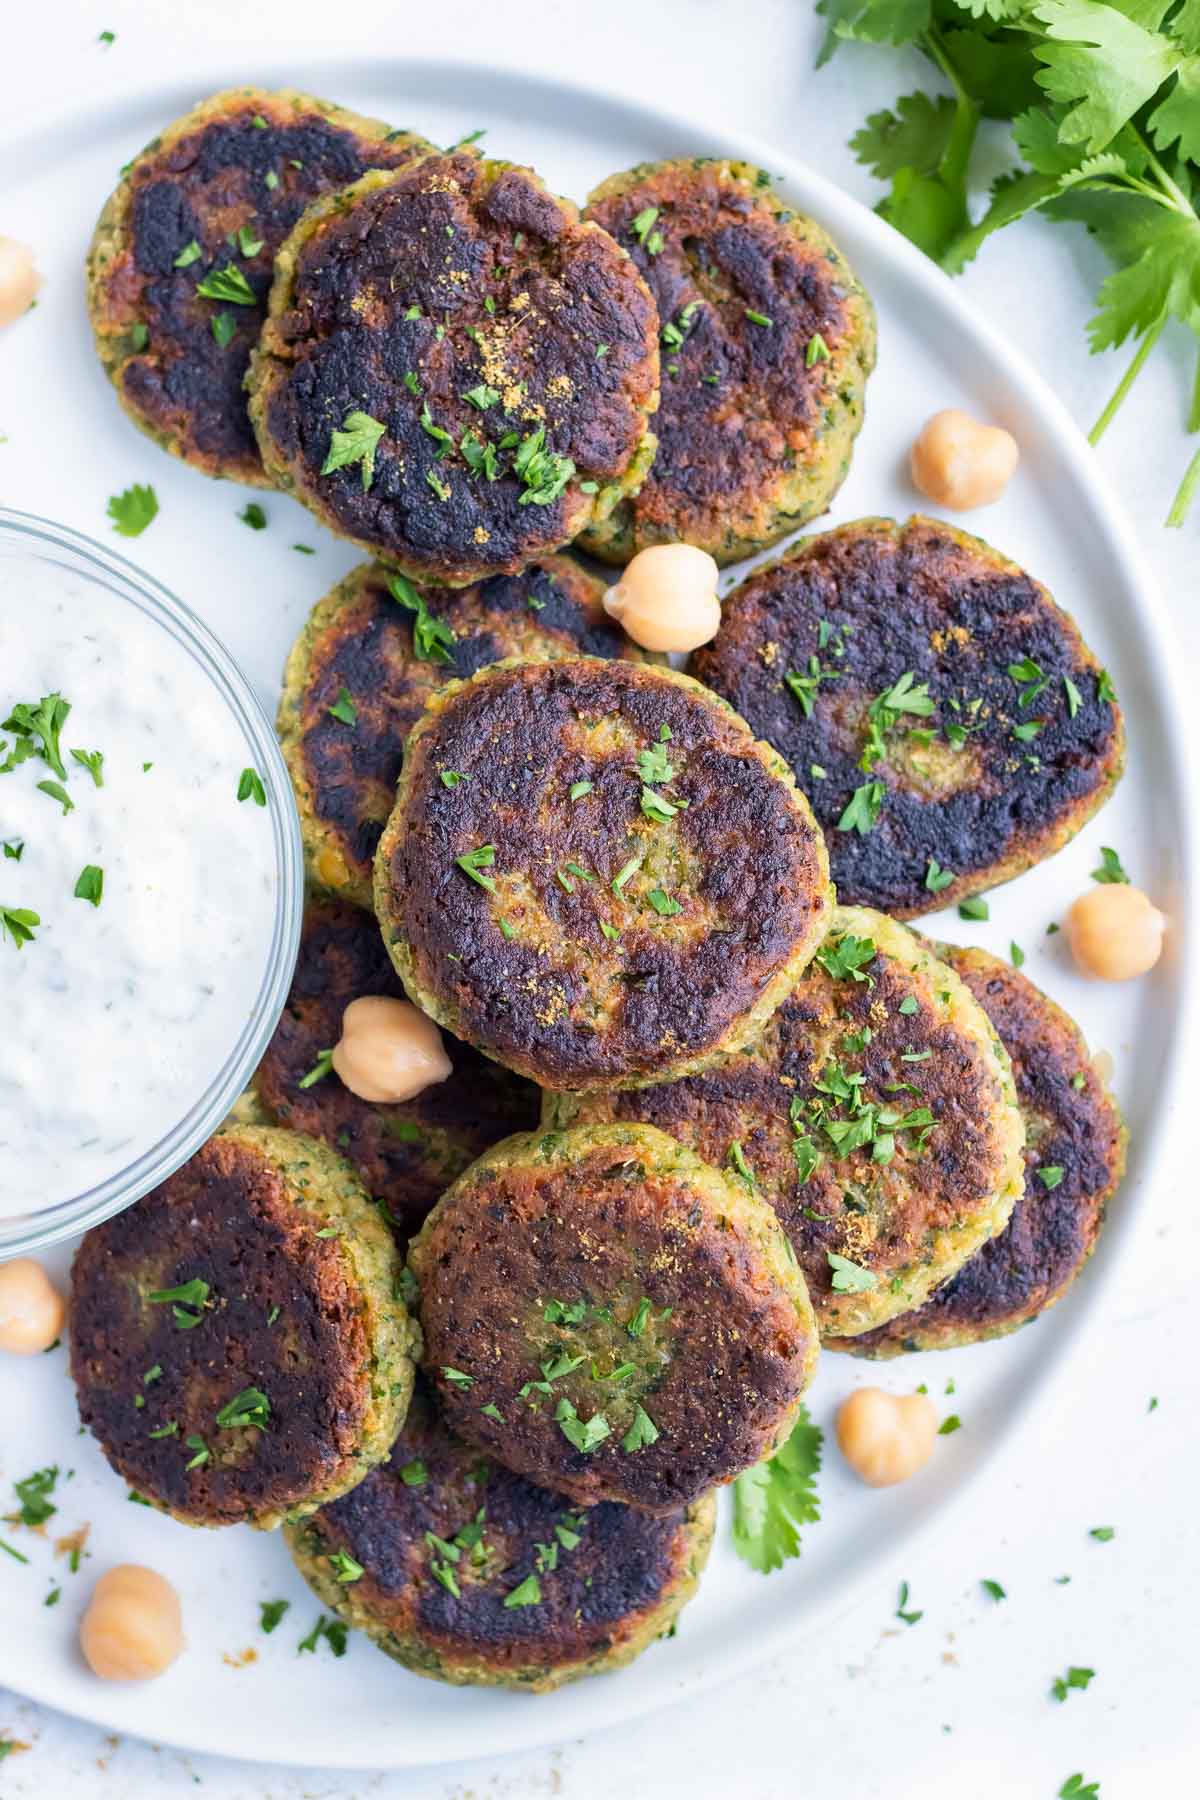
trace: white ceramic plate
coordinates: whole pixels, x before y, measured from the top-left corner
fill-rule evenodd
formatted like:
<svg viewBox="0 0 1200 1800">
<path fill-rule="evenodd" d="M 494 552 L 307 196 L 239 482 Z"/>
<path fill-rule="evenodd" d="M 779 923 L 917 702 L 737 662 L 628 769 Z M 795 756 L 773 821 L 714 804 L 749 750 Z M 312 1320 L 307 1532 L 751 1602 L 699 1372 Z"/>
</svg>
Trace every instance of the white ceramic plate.
<svg viewBox="0 0 1200 1800">
<path fill-rule="evenodd" d="M 914 509 L 905 456 L 917 426 L 934 407 L 959 404 L 1011 428 L 1022 446 L 1022 467 L 1003 502 L 968 522 L 1050 585 L 1111 671 L 1129 718 L 1130 769 L 1114 801 L 1071 847 L 992 897 L 992 922 L 978 929 L 941 917 L 932 928 L 1006 953 L 1013 938 L 1027 951 L 1027 972 L 1081 1019 L 1094 1046 L 1110 1049 L 1133 1137 L 1129 1176 L 1095 1260 L 1072 1297 L 1044 1321 L 1006 1342 L 875 1367 L 827 1357 L 811 1397 L 814 1416 L 827 1426 L 838 1398 L 867 1379 L 905 1391 L 924 1379 L 939 1397 L 951 1376 L 964 1429 L 940 1442 L 935 1463 L 906 1487 L 879 1495 L 851 1483 L 833 1451 L 820 1481 L 825 1520 L 806 1531 L 804 1560 L 766 1579 L 740 1565 L 723 1539 L 677 1637 L 627 1670 L 541 1698 L 447 1688 L 410 1676 L 358 1639 L 342 1660 L 296 1653 L 319 1610 L 277 1539 L 248 1531 L 190 1532 L 128 1501 L 90 1439 L 79 1436 L 63 1350 L 0 1369 L 0 1513 L 7 1510 L 11 1481 L 52 1462 L 66 1472 L 47 1537 L 0 1528 L 30 1562 L 0 1556 L 0 1683 L 112 1728 L 210 1752 L 314 1765 L 403 1766 L 498 1753 L 607 1726 L 720 1680 L 828 1620 L 878 1566 L 947 1514 L 988 1459 L 1012 1452 L 1037 1388 L 1074 1353 L 1073 1378 L 1087 1379 L 1079 1341 L 1136 1221 L 1180 1093 L 1192 817 L 1181 722 L 1162 616 L 1084 441 L 1046 386 L 908 243 L 814 173 L 759 144 L 576 88 L 452 63 L 290 62 L 270 58 L 208 68 L 102 108 L 79 105 L 0 143 L 7 184 L 3 229 L 35 245 L 47 283 L 36 312 L 0 340 L 0 497 L 104 537 L 106 498 L 134 480 L 155 483 L 162 513 L 129 553 L 208 620 L 273 707 L 283 656 L 310 605 L 357 559 L 290 501 L 262 494 L 270 529 L 254 534 L 235 518 L 250 494 L 203 479 L 160 453 L 123 418 L 93 354 L 82 300 L 82 258 L 95 217 L 127 157 L 204 93 L 248 78 L 310 89 L 447 142 L 484 125 L 492 152 L 532 162 L 558 191 L 581 198 L 600 177 L 644 159 L 687 153 L 734 154 L 770 168 L 788 199 L 832 230 L 879 307 L 881 354 L 852 471 L 828 522 Z M 89 1676 L 74 1647 L 77 1619 L 95 1574 L 119 1560 L 146 1561 L 170 1575 L 183 1596 L 189 1653 L 149 1692 L 102 1685 Z M 1082 983 L 1045 927 L 1087 883 L 1101 843 L 1116 845 L 1132 874 L 1171 910 L 1172 954 L 1151 981 L 1111 990 Z M 75 1576 L 55 1553 L 51 1536 L 90 1523 L 86 1560 Z M 293 1606 L 271 1638 L 258 1632 L 258 1602 L 280 1596 Z M 43 1598 L 58 1583 L 63 1599 L 47 1611 Z"/>
</svg>

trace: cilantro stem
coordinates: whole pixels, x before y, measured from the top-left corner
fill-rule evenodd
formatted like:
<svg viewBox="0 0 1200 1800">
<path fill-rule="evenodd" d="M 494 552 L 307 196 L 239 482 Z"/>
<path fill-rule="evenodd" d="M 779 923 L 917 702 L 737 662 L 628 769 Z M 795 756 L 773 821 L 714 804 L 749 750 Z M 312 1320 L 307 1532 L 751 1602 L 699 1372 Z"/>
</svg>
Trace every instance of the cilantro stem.
<svg viewBox="0 0 1200 1800">
<path fill-rule="evenodd" d="M 1200 484 L 1200 450 L 1196 450 L 1173 501 L 1165 522 L 1167 527 L 1178 528 L 1183 525 L 1193 499 Z"/>
<path fill-rule="evenodd" d="M 1154 348 L 1166 323 L 1167 316 L 1164 311 L 1145 333 L 1130 364 L 1088 436 L 1088 441 L 1093 447 L 1098 444 L 1125 398 L 1142 367 Z"/>
</svg>

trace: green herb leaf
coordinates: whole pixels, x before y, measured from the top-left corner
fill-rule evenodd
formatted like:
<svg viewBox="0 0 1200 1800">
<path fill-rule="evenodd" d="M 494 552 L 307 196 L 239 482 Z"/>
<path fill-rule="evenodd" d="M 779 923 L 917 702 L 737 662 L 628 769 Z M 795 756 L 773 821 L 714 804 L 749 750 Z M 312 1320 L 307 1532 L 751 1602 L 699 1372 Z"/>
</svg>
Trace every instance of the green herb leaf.
<svg viewBox="0 0 1200 1800">
<path fill-rule="evenodd" d="M 0 937 L 9 936 L 15 948 L 21 949 L 26 942 L 33 941 L 36 929 L 41 923 L 40 916 L 34 911 L 24 908 L 13 908 L 0 903 Z"/>
<path fill-rule="evenodd" d="M 781 1568 L 786 1560 L 800 1555 L 800 1530 L 804 1525 L 818 1522 L 820 1514 L 815 1480 L 821 1468 L 823 1435 L 802 1406 L 787 1442 L 771 1458 L 738 1476 L 734 1484 L 733 1544 L 738 1556 L 763 1575 Z"/>
<path fill-rule="evenodd" d="M 1051 1690 L 1052 1696 L 1059 1702 L 1065 1701 L 1071 1690 L 1086 1690 L 1095 1675 L 1095 1671 L 1090 1668 L 1072 1665 L 1068 1669 L 1065 1676 L 1055 1678 Z"/>
<path fill-rule="evenodd" d="M 257 297 L 241 270 L 231 263 L 220 269 L 214 269 L 197 285 L 196 294 L 202 297 L 243 306 L 257 306 Z"/>
<path fill-rule="evenodd" d="M 129 537 L 139 536 L 156 517 L 159 510 L 155 489 L 149 485 L 134 484 L 108 500 L 106 511 L 108 516 L 113 522 L 113 527 L 119 534 Z"/>
<path fill-rule="evenodd" d="M 180 269 L 189 267 L 201 258 L 203 253 L 199 243 L 194 237 L 179 253 L 173 260 L 173 266 Z"/>
<path fill-rule="evenodd" d="M 538 1576 L 532 1573 L 506 1595 L 503 1603 L 504 1609 L 518 1609 L 538 1604 L 542 1597 Z"/>
<path fill-rule="evenodd" d="M 480 872 L 484 869 L 493 866 L 495 861 L 495 849 L 493 845 L 487 844 L 478 847 L 455 858 L 456 865 L 475 882 L 490 893 L 496 892 L 495 882 Z"/>
<path fill-rule="evenodd" d="M 270 1416 L 271 1408 L 268 1396 L 259 1388 L 251 1386 L 242 1390 L 216 1414 L 215 1423 L 219 1429 L 236 1429 L 250 1427 L 265 1431 Z"/>
<path fill-rule="evenodd" d="M 90 902 L 95 908 L 100 906 L 103 894 L 104 876 L 102 868 L 89 864 L 84 867 L 77 879 L 73 892 L 73 897 Z"/>
<path fill-rule="evenodd" d="M 924 885 L 928 892 L 938 893 L 951 884 L 954 879 L 953 873 L 940 867 L 936 860 L 931 858 L 928 864 Z"/>
<path fill-rule="evenodd" d="M 374 476 L 376 450 L 386 431 L 386 426 L 361 410 L 355 410 L 346 415 L 341 428 L 332 430 L 329 450 L 321 470 L 323 476 L 356 463 L 360 465 L 362 489 L 366 491 L 370 489 Z"/>
<path fill-rule="evenodd" d="M 639 1403 L 635 1409 L 632 1424 L 621 1440 L 622 1450 L 631 1454 L 642 1448 L 652 1445 L 660 1436 L 660 1432 L 644 1408 Z"/>
<path fill-rule="evenodd" d="M 333 1047 L 319 1051 L 317 1060 L 305 1075 L 301 1077 L 297 1085 L 301 1090 L 307 1090 L 331 1073 L 333 1066 Z"/>
<path fill-rule="evenodd" d="M 227 348 L 236 334 L 236 318 L 230 313 L 223 311 L 214 315 L 211 320 L 211 327 L 214 338 L 220 348 Z"/>
<path fill-rule="evenodd" d="M 997 1603 L 1007 1599 L 1006 1590 L 996 1581 L 985 1577 L 980 1584 L 985 1592 Z"/>
<path fill-rule="evenodd" d="M 905 1581 L 900 1584 L 897 1607 L 895 1616 L 907 1625 L 911 1626 L 916 1624 L 923 1616 L 923 1610 L 908 1610 L 909 1592 L 909 1584 Z"/>
<path fill-rule="evenodd" d="M 844 1293 L 868 1292 L 877 1288 L 879 1279 L 876 1273 L 860 1266 L 840 1254 L 827 1250 L 826 1255 L 831 1272 L 831 1286 L 834 1291 Z"/>
<path fill-rule="evenodd" d="M 260 1603 L 260 1629 L 268 1635 L 275 1630 L 290 1607 L 290 1602 L 284 1599 L 279 1599 Z"/>
<path fill-rule="evenodd" d="M 1091 872 L 1091 879 L 1102 884 L 1129 884 L 1129 877 L 1122 864 L 1118 853 L 1111 847 L 1101 846 L 1101 865 Z"/>
<path fill-rule="evenodd" d="M 70 753 L 74 761 L 89 771 L 96 789 L 104 786 L 103 773 L 104 753 L 97 751 L 93 752 L 72 748 Z"/>
<path fill-rule="evenodd" d="M 854 830 L 865 836 L 873 829 L 878 820 L 884 802 L 885 790 L 881 782 L 872 779 L 856 788 L 837 822 L 837 829 L 843 831 Z"/>
<path fill-rule="evenodd" d="M 972 921 L 987 921 L 990 915 L 989 902 L 981 896 L 971 896 L 959 902 L 958 907 L 958 914 L 961 919 Z"/>
<path fill-rule="evenodd" d="M 351 727 L 355 727 L 357 723 L 357 707 L 345 685 L 339 687 L 335 702 L 327 708 L 329 715 Z"/>
<path fill-rule="evenodd" d="M 402 606 L 416 615 L 412 626 L 414 652 L 421 660 L 442 662 L 453 666 L 456 635 L 448 623 L 431 612 L 424 595 L 403 575 L 388 575 L 388 588 L 393 598 Z"/>
<path fill-rule="evenodd" d="M 265 807 L 267 803 L 266 791 L 261 777 L 255 769 L 248 767 L 241 772 L 237 790 L 237 798 L 240 803 L 251 799 L 259 807 Z"/>
</svg>

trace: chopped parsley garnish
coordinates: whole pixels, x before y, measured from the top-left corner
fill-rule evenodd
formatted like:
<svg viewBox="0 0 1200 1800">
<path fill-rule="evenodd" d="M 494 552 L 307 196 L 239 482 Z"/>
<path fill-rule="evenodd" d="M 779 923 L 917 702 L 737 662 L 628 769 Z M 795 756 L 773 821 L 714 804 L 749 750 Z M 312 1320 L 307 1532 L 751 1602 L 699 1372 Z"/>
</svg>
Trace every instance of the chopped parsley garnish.
<svg viewBox="0 0 1200 1800">
<path fill-rule="evenodd" d="M 357 723 L 357 708 L 345 685 L 339 687 L 335 702 L 327 708 L 329 715 L 351 727 L 355 727 Z"/>
<path fill-rule="evenodd" d="M 296 1653 L 315 1653 L 321 1640 L 326 1641 L 335 1657 L 341 1657 L 345 1654 L 347 1646 L 347 1627 L 344 1622 L 321 1614 L 308 1636 L 301 1640 Z"/>
<path fill-rule="evenodd" d="M 570 458 L 548 451 L 545 447 L 545 426 L 540 424 L 522 440 L 513 458 L 513 469 L 523 483 L 524 490 L 519 498 L 519 504 L 549 505 L 560 497 L 576 470 L 576 466 Z"/>
<path fill-rule="evenodd" d="M 219 1429 L 236 1429 L 248 1427 L 265 1430 L 270 1416 L 270 1402 L 268 1396 L 259 1388 L 251 1386 L 242 1390 L 216 1414 L 215 1423 Z"/>
<path fill-rule="evenodd" d="M 919 1003 L 915 996 L 909 995 L 900 1001 L 898 1008 L 899 1013 L 906 1016 L 915 1015 L 919 1009 Z"/>
<path fill-rule="evenodd" d="M 816 954 L 816 961 L 835 979 L 851 978 L 856 982 L 865 982 L 870 978 L 864 973 L 865 967 L 876 958 L 876 946 L 873 939 L 846 934 L 834 943 L 824 945 Z"/>
<path fill-rule="evenodd" d="M 182 269 L 190 266 L 201 258 L 203 253 L 199 243 L 194 237 L 180 252 L 173 260 L 173 267 Z"/>
<path fill-rule="evenodd" d="M 106 514 L 113 522 L 113 527 L 119 534 L 129 537 L 136 537 L 144 531 L 157 515 L 159 508 L 155 491 L 152 485 L 134 484 L 111 498 L 107 502 Z"/>
<path fill-rule="evenodd" d="M 264 239 L 255 237 L 251 224 L 245 223 L 237 229 L 237 240 L 240 253 L 247 258 L 251 258 L 257 255 L 264 247 Z"/>
<path fill-rule="evenodd" d="M 73 892 L 73 897 L 87 901 L 98 908 L 101 902 L 103 894 L 104 876 L 103 869 L 98 866 L 89 864 L 84 867 L 77 879 Z"/>
<path fill-rule="evenodd" d="M 569 798 L 571 802 L 575 802 L 594 791 L 594 784 L 589 780 L 580 780 L 571 785 L 569 792 Z"/>
<path fill-rule="evenodd" d="M 1037 697 L 1049 686 L 1051 678 L 1046 674 L 1038 663 L 1028 656 L 1007 666 L 1007 673 L 1018 687 L 1018 709 L 1026 712 Z"/>
<path fill-rule="evenodd" d="M 1107 670 L 1101 670 L 1097 678 L 1097 700 L 1116 705 L 1117 698 L 1113 684 Z"/>
<path fill-rule="evenodd" d="M 838 1253 L 827 1250 L 826 1255 L 831 1272 L 831 1286 L 835 1292 L 852 1293 L 873 1291 L 878 1285 L 878 1277 L 876 1273 L 853 1262 Z"/>
<path fill-rule="evenodd" d="M 49 1499 L 54 1490 L 59 1474 L 58 1465 L 52 1465 L 36 1471 L 22 1480 L 16 1481 L 14 1487 L 18 1500 L 20 1522 L 29 1527 L 43 1525 L 58 1509 Z"/>
<path fill-rule="evenodd" d="M 145 350 L 149 342 L 149 331 L 145 323 L 138 321 L 133 324 L 130 329 L 130 340 L 133 350 L 139 353 Z"/>
<path fill-rule="evenodd" d="M 540 1586 L 537 1575 L 532 1573 L 506 1595 L 503 1604 L 506 1609 L 522 1608 L 538 1604 L 542 1598 Z"/>
<path fill-rule="evenodd" d="M 191 1329 L 200 1323 L 211 1292 L 210 1285 L 202 1278 L 194 1278 L 173 1288 L 151 1290 L 145 1296 L 147 1303 L 154 1305 L 171 1304 L 173 1316 L 179 1329 Z"/>
<path fill-rule="evenodd" d="M 636 1339 L 641 1337 L 649 1318 L 651 1307 L 648 1298 L 644 1297 L 640 1300 L 637 1308 L 626 1326 L 627 1334 L 632 1338 Z"/>
<path fill-rule="evenodd" d="M 769 316 L 746 307 L 744 315 L 748 322 L 762 328 L 771 328 L 774 320 Z"/>
<path fill-rule="evenodd" d="M 961 1420 L 957 1414 L 950 1414 L 939 1424 L 938 1435 L 950 1435 L 961 1429 Z"/>
<path fill-rule="evenodd" d="M 1086 1781 L 1081 1771 L 1069 1776 L 1058 1791 L 1058 1800 L 1100 1800 L 1100 1790 L 1098 1781 Z"/>
<path fill-rule="evenodd" d="M 675 779 L 676 771 L 670 761 L 669 754 L 665 747 L 665 741 L 639 751 L 637 758 L 638 773 L 643 783 L 650 787 L 670 784 Z"/>
<path fill-rule="evenodd" d="M 299 1080 L 298 1085 L 302 1090 L 307 1090 L 331 1073 L 333 1065 L 333 1047 L 319 1051 L 317 1060 L 309 1071 Z"/>
<path fill-rule="evenodd" d="M 270 1634 L 275 1630 L 290 1607 L 290 1602 L 284 1598 L 260 1603 L 260 1626 L 263 1633 Z"/>
<path fill-rule="evenodd" d="M 184 1446 L 195 1453 L 185 1465 L 185 1472 L 204 1466 L 210 1459 L 211 1454 L 202 1437 L 198 1434 L 193 1433 L 184 1438 Z"/>
<path fill-rule="evenodd" d="M 903 1581 L 900 1585 L 895 1616 L 907 1625 L 911 1626 L 916 1624 L 923 1616 L 923 1610 L 909 1610 L 908 1606 L 910 1591 L 908 1581 Z"/>
<path fill-rule="evenodd" d="M 64 818 L 74 807 L 74 803 L 61 783 L 48 779 L 36 783 L 38 791 L 43 792 L 60 804 Z"/>
<path fill-rule="evenodd" d="M 231 263 L 223 268 L 213 270 L 197 285 L 196 292 L 198 296 L 242 306 L 253 306 L 257 304 L 257 297 L 241 270 Z"/>
<path fill-rule="evenodd" d="M 417 1487 L 425 1485 L 428 1480 L 428 1471 L 425 1462 L 419 1458 L 415 1458 L 403 1465 L 399 1471 L 402 1482 L 408 1487 Z"/>
<path fill-rule="evenodd" d="M 495 893 L 495 882 L 480 871 L 495 864 L 495 847 L 488 843 L 454 858 L 456 865 L 475 882 L 490 893 Z"/>
<path fill-rule="evenodd" d="M 72 759 L 90 772 L 95 788 L 102 788 L 104 784 L 102 771 L 104 760 L 104 753 L 97 751 L 90 752 L 80 749 L 72 748 L 70 752 Z"/>
<path fill-rule="evenodd" d="M 259 807 L 265 807 L 267 803 L 266 791 L 261 777 L 255 769 L 248 767 L 241 772 L 237 790 L 237 798 L 240 803 L 251 799 Z"/>
<path fill-rule="evenodd" d="M 455 770 L 444 769 L 439 772 L 439 777 L 443 785 L 449 789 L 454 789 L 463 781 L 470 778 L 463 773 Z"/>
<path fill-rule="evenodd" d="M 806 718 L 813 717 L 815 700 L 821 681 L 840 679 L 840 672 L 823 666 L 815 653 L 808 658 L 807 673 L 802 675 L 791 671 L 784 675 L 784 684 L 798 701 Z"/>
<path fill-rule="evenodd" d="M 1039 1179 L 1048 1191 L 1052 1191 L 1060 1185 L 1064 1177 L 1065 1171 L 1062 1166 L 1054 1165 L 1046 1165 L 1038 1168 L 1037 1173 Z"/>
<path fill-rule="evenodd" d="M 227 348 L 236 334 L 236 320 L 233 314 L 223 311 L 212 316 L 211 327 L 214 339 L 220 348 Z"/>
<path fill-rule="evenodd" d="M 12 1558 L 20 1563 L 28 1565 L 30 1559 L 19 1551 L 4 1539 L 0 1537 L 0 1549 Z"/>
<path fill-rule="evenodd" d="M 629 860 L 622 868 L 614 878 L 611 884 L 612 890 L 616 893 L 621 893 L 626 884 L 641 865 L 642 858 L 638 856 Z"/>
<path fill-rule="evenodd" d="M 585 1301 L 567 1302 L 552 1299 L 546 1303 L 543 1312 L 543 1318 L 548 1323 L 580 1324 L 586 1316 L 587 1306 Z"/>
<path fill-rule="evenodd" d="M 683 910 L 680 902 L 668 895 L 663 889 L 657 887 L 648 891 L 647 898 L 649 903 L 656 913 L 664 917 L 670 917 L 678 914 Z"/>
<path fill-rule="evenodd" d="M 448 623 L 430 612 L 426 600 L 412 582 L 402 575 L 388 575 L 388 586 L 393 598 L 403 607 L 415 614 L 413 626 L 413 645 L 416 656 L 423 660 L 454 664 L 455 633 Z"/>
<path fill-rule="evenodd" d="M 349 1585 L 361 1579 L 365 1572 L 364 1567 L 353 1558 L 344 1550 L 337 1550 L 326 1557 L 338 1583 Z"/>
<path fill-rule="evenodd" d="M 631 1425 L 621 1441 L 622 1449 L 627 1453 L 631 1454 L 642 1448 L 652 1445 L 660 1435 L 658 1428 L 642 1406 L 638 1404 L 635 1409 L 633 1420 Z"/>
<path fill-rule="evenodd" d="M 643 815 L 657 822 L 667 822 L 678 814 L 680 809 L 678 805 L 669 801 L 663 796 L 651 788 L 643 787 L 641 791 L 640 807 Z"/>
<path fill-rule="evenodd" d="M 452 434 L 435 423 L 427 400 L 422 407 L 419 421 L 423 430 L 439 445 L 436 454 L 439 460 L 444 459 L 454 449 L 454 440 Z"/>
<path fill-rule="evenodd" d="M 1014 941 L 1010 941 L 1010 959 L 1013 967 L 1018 969 L 1023 966 L 1025 960 L 1025 954 L 1021 947 Z"/>
<path fill-rule="evenodd" d="M 332 430 L 329 450 L 321 471 L 323 476 L 356 463 L 360 465 L 362 489 L 368 491 L 373 481 L 377 448 L 386 431 L 386 426 L 363 411 L 355 410 L 346 415 L 341 428 Z"/>
<path fill-rule="evenodd" d="M 867 835 L 876 825 L 883 804 L 885 791 L 882 782 L 872 780 L 856 788 L 837 822 L 837 829 L 844 831 L 855 830 L 861 835 Z"/>
<path fill-rule="evenodd" d="M 1000 1602 L 1007 1598 L 1006 1591 L 1000 1583 L 991 1578 L 982 1578 L 980 1585 L 993 1601 Z"/>
<path fill-rule="evenodd" d="M 734 1484 L 733 1544 L 738 1555 L 760 1573 L 769 1573 L 800 1554 L 800 1527 L 818 1522 L 820 1514 L 815 1482 L 821 1466 L 823 1435 L 802 1406 L 791 1434 L 774 1456 L 738 1476 Z"/>
<path fill-rule="evenodd" d="M 1095 1675 L 1095 1669 L 1073 1665 L 1068 1668 L 1065 1676 L 1055 1678 L 1052 1684 L 1051 1693 L 1054 1699 L 1060 1703 L 1065 1701 L 1071 1690 L 1086 1690 Z"/>
<path fill-rule="evenodd" d="M 25 847 L 24 840 L 15 838 L 3 842 L 3 851 L 5 859 L 20 862 Z"/>
<path fill-rule="evenodd" d="M 831 357 L 831 353 L 821 333 L 815 333 L 807 345 L 805 356 L 805 367 L 810 370 L 819 362 L 828 362 Z"/>
<path fill-rule="evenodd" d="M 499 403 L 501 398 L 500 393 L 489 385 L 482 383 L 466 393 L 463 397 L 481 411 L 485 411 Z"/>
<path fill-rule="evenodd" d="M 958 914 L 961 919 L 972 921 L 988 921 L 990 914 L 989 904 L 986 899 L 979 896 L 971 896 L 959 902 L 958 907 Z"/>
<path fill-rule="evenodd" d="M 1068 710 L 1069 717 L 1074 718 L 1078 713 L 1082 704 L 1082 697 L 1077 687 L 1068 675 L 1063 675 L 1062 679 Z"/>
<path fill-rule="evenodd" d="M 902 716 L 928 717 L 932 715 L 935 703 L 929 692 L 927 683 L 914 684 L 912 671 L 905 671 L 889 689 L 883 691 L 872 701 L 867 714 L 867 741 L 860 759 L 860 767 L 867 773 L 886 756 L 885 734 L 895 728 Z"/>
<path fill-rule="evenodd" d="M 40 915 L 31 909 L 9 907 L 0 903 L 0 937 L 9 936 L 15 948 L 20 949 L 26 942 L 33 941 L 36 927 L 41 925 Z"/>
<path fill-rule="evenodd" d="M 1104 1526 L 1089 1529 L 1089 1536 L 1099 1542 L 1110 1542 L 1115 1535 L 1115 1528 L 1108 1526 Z"/>
<path fill-rule="evenodd" d="M 641 210 L 632 220 L 630 229 L 639 242 L 651 256 L 660 253 L 664 243 L 661 233 L 651 230 L 659 216 L 659 208 L 650 206 Z"/>
<path fill-rule="evenodd" d="M 926 890 L 932 893 L 938 893 L 953 882 L 954 876 L 951 871 L 941 868 L 936 859 L 930 858 L 928 864 L 924 883 Z"/>
<path fill-rule="evenodd" d="M 730 1143 L 727 1156 L 728 1163 L 734 1171 L 749 1188 L 753 1189 L 756 1185 L 756 1178 L 753 1170 L 745 1156 L 742 1144 L 735 1140 Z"/>
<path fill-rule="evenodd" d="M 590 1453 L 611 1435 L 611 1427 L 603 1413 L 595 1413 L 586 1422 L 580 1420 L 573 1404 L 564 1396 L 559 1401 L 554 1415 L 564 1435 L 576 1450 L 585 1455 Z"/>
<path fill-rule="evenodd" d="M 444 1365 L 440 1373 L 453 1385 L 465 1389 L 473 1385 L 474 1377 L 455 1368 Z"/>
<path fill-rule="evenodd" d="M 1101 865 L 1091 872 L 1091 879 L 1102 884 L 1129 884 L 1129 878 L 1116 851 L 1112 847 L 1101 846 Z"/>
</svg>

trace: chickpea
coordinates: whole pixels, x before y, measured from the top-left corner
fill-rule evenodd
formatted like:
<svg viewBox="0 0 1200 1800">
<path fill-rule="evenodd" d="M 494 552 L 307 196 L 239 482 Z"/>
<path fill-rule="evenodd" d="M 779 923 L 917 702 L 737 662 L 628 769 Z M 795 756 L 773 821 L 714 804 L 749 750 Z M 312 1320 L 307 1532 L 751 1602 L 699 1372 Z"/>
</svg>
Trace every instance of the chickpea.
<svg viewBox="0 0 1200 1800">
<path fill-rule="evenodd" d="M 947 409 L 934 414 L 926 423 L 912 448 L 910 461 L 912 480 L 919 491 L 934 503 L 953 510 L 967 510 L 992 503 L 999 499 L 1016 470 L 1019 453 L 1015 439 L 1004 429 L 982 425 L 960 409 Z"/>
<path fill-rule="evenodd" d="M 1075 963 L 1083 973 L 1099 979 L 1121 982 L 1141 975 L 1153 968 L 1161 956 L 1167 920 L 1142 891 L 1121 882 L 1096 886 L 1078 898 L 1066 914 L 1065 929 Z"/>
<path fill-rule="evenodd" d="M 835 1421 L 838 1446 L 853 1469 L 868 1486 L 881 1487 L 903 1482 L 922 1468 L 933 1453 L 938 1424 L 936 1409 L 927 1395 L 916 1393 L 896 1397 L 872 1386 L 856 1390 L 841 1404 Z"/>
<path fill-rule="evenodd" d="M 184 1648 L 180 1602 L 172 1585 L 155 1571 L 140 1565 L 118 1565 L 104 1574 L 97 1583 L 80 1624 L 80 1644 L 83 1656 L 94 1673 L 104 1680 L 141 1681 L 160 1675 L 174 1662 Z"/>
<path fill-rule="evenodd" d="M 342 1036 L 332 1055 L 332 1066 L 345 1085 L 361 1099 L 374 1103 L 408 1101 L 431 1085 L 442 1082 L 453 1072 L 436 1024 L 411 1003 L 382 996 L 365 996 L 352 1001 L 343 1011 Z"/>
<path fill-rule="evenodd" d="M 29 248 L 13 239 L 0 236 L 0 327 L 11 324 L 28 310 L 40 288 L 42 279 L 35 266 L 33 253 Z"/>
<path fill-rule="evenodd" d="M 33 1259 L 22 1258 L 0 1266 L 0 1350 L 32 1356 L 48 1349 L 62 1333 L 66 1313 L 65 1302 L 50 1281 L 41 1265 Z"/>
<path fill-rule="evenodd" d="M 650 546 L 634 555 L 617 584 L 609 589 L 604 598 L 605 611 L 621 624 L 629 638 L 650 651 L 688 652 L 710 641 L 719 629 L 721 613 L 717 591 L 718 567 L 709 553 L 683 543 Z"/>
</svg>

